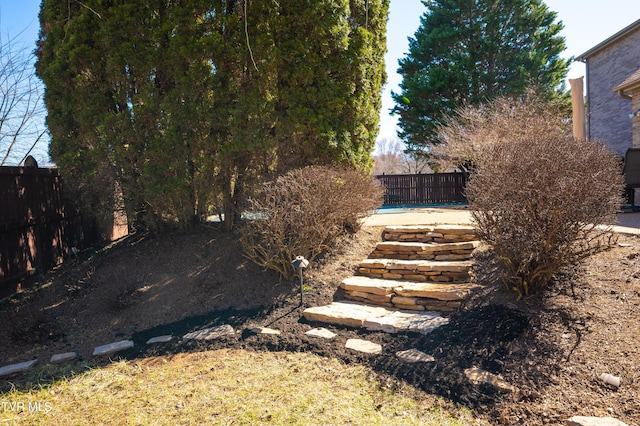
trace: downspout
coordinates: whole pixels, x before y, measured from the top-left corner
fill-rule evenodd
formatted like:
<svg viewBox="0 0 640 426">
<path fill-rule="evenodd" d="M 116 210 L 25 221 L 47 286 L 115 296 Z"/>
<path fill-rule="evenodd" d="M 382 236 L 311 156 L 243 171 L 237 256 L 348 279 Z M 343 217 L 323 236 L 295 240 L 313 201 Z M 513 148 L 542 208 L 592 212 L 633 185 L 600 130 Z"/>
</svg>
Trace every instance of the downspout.
<svg viewBox="0 0 640 426">
<path fill-rule="evenodd" d="M 586 140 L 589 141 L 591 140 L 591 122 L 590 99 L 590 82 L 588 61 L 582 58 L 579 60 L 585 64 L 585 73 L 586 83 L 585 85 L 587 93 L 586 112 Z"/>
<path fill-rule="evenodd" d="M 617 91 L 617 94 L 622 98 L 626 99 L 631 100 L 633 99 L 631 95 L 628 95 L 623 92 L 625 91 L 621 89 Z"/>
</svg>

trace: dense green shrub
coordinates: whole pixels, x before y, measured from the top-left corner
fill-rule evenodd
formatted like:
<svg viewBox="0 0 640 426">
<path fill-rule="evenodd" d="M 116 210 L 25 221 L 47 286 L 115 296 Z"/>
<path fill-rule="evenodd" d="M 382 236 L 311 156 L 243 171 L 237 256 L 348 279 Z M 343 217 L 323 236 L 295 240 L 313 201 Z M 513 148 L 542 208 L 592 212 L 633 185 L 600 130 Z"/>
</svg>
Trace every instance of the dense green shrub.
<svg viewBox="0 0 640 426">
<path fill-rule="evenodd" d="M 264 184 L 258 196 L 249 200 L 248 218 L 240 228 L 242 248 L 246 256 L 260 266 L 276 270 L 285 278 L 291 279 L 296 273 L 290 262 L 299 254 L 311 261 L 329 248 L 339 236 L 347 232 L 356 232 L 360 226 L 360 219 L 382 204 L 383 189 L 372 176 L 354 169 L 322 166 L 310 166 L 299 169 L 295 169 L 271 182 Z"/>
</svg>

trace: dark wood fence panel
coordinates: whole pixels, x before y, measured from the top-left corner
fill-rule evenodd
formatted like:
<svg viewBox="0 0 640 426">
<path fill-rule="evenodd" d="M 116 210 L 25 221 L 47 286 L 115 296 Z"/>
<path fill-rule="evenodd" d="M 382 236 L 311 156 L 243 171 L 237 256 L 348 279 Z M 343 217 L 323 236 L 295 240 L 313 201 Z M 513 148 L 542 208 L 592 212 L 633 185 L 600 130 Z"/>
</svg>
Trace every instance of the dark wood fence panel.
<svg viewBox="0 0 640 426">
<path fill-rule="evenodd" d="M 467 179 L 466 175 L 462 173 L 438 173 L 436 174 L 388 175 L 380 175 L 376 176 L 385 188 L 384 205 L 425 204 L 432 204 L 466 202 L 466 198 L 464 194 L 464 189 Z"/>
<path fill-rule="evenodd" d="M 66 212 L 62 197 L 62 179 L 56 169 L 21 167 L 0 167 L 0 298 L 16 291 L 25 278 L 39 272 L 44 272 L 61 263 L 71 246 L 80 245 L 85 238 L 81 217 L 72 209 Z"/>
</svg>

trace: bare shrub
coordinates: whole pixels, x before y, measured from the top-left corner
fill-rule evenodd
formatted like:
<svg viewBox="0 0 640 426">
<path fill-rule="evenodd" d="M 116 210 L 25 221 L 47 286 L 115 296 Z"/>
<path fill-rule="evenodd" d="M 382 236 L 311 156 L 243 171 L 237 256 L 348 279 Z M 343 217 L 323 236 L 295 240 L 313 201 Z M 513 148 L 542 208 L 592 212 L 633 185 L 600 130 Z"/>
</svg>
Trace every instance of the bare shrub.
<svg viewBox="0 0 640 426">
<path fill-rule="evenodd" d="M 438 137 L 442 144 L 434 147 L 431 154 L 433 161 L 443 170 L 460 166 L 472 169 L 477 164 L 480 153 L 493 143 L 518 139 L 532 135 L 544 135 L 548 137 L 561 137 L 571 134 L 571 124 L 564 118 L 562 105 L 551 103 L 545 100 L 533 89 L 529 89 L 524 95 L 516 98 L 498 97 L 486 103 L 475 106 L 465 105 L 456 110 L 455 114 L 445 118 L 444 123 L 439 129 Z"/>
<path fill-rule="evenodd" d="M 346 168 L 333 168 L 325 166 L 309 166 L 304 168 L 294 170 L 263 186 L 261 193 L 256 197 L 249 200 L 249 220 L 245 221 L 240 229 L 241 236 L 240 241 L 246 256 L 258 265 L 278 271 L 286 279 L 292 279 L 296 273 L 290 262 L 299 254 L 311 261 L 330 247 L 338 237 L 346 232 L 356 232 L 360 226 L 360 219 L 382 204 L 383 189 L 373 177 L 357 170 Z"/>
<path fill-rule="evenodd" d="M 527 131 L 512 138 L 505 137 L 485 146 L 475 154 L 477 161 L 466 190 L 473 216 L 477 224 L 480 237 L 490 244 L 504 266 L 503 281 L 506 287 L 517 292 L 520 298 L 542 291 L 551 278 L 562 268 L 610 247 L 615 241 L 611 226 L 601 226 L 615 223 L 615 214 L 621 203 L 623 181 L 619 162 L 615 155 L 602 144 L 595 142 L 576 141 L 571 136 L 545 132 L 546 126 L 543 115 L 537 126 L 534 121 Z M 504 125 L 508 120 L 497 125 Z"/>
<path fill-rule="evenodd" d="M 571 135 L 571 124 L 566 118 L 561 104 L 547 101 L 533 89 L 516 98 L 502 97 L 481 105 L 463 107 L 439 129 L 439 139 L 444 143 L 433 150 L 433 156 L 441 167 L 465 166 L 472 172 L 466 191 L 480 237 L 490 244 L 504 266 L 503 281 L 507 288 L 515 291 L 522 297 L 542 291 L 553 275 L 563 268 L 610 246 L 614 240 L 611 228 L 598 226 L 614 223 L 616 211 L 621 204 L 622 179 L 620 165 L 614 154 L 601 144 L 574 140 Z"/>
</svg>

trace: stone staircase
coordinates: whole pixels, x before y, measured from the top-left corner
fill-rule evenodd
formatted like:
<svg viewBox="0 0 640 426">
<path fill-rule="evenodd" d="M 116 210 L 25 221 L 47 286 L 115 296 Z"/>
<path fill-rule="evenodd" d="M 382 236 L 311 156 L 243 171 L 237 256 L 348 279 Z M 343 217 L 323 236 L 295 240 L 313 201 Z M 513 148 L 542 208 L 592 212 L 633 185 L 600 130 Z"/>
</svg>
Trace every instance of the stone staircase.
<svg viewBox="0 0 640 426">
<path fill-rule="evenodd" d="M 416 331 L 425 334 L 449 321 L 441 314 L 457 310 L 477 285 L 471 282 L 472 254 L 479 244 L 473 226 L 457 225 L 436 226 L 388 226 L 383 230 L 382 239 L 368 258 L 360 262 L 357 275 L 345 279 L 340 285 L 344 292 L 345 301 L 337 301 L 325 306 L 308 308 L 303 313 L 306 320 L 383 331 L 392 333 L 400 331 Z"/>
</svg>

